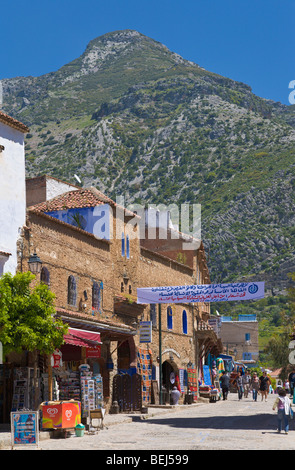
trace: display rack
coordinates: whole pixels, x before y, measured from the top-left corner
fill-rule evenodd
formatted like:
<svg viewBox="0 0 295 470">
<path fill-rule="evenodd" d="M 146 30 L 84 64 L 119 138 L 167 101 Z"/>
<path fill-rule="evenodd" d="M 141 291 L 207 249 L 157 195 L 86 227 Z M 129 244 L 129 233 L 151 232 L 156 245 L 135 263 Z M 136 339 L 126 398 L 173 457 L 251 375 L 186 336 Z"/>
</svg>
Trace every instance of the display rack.
<svg viewBox="0 0 295 470">
<path fill-rule="evenodd" d="M 35 406 L 35 395 L 36 393 L 34 381 L 34 368 L 24 367 L 14 369 L 13 397 L 12 400 L 12 411 L 19 411 L 25 409 L 29 409 L 33 410 Z M 40 386 L 39 369 L 36 370 L 37 375 L 38 389 L 40 394 Z"/>
<path fill-rule="evenodd" d="M 59 393 L 59 400 L 75 400 L 80 401 L 80 387 L 79 372 L 73 371 L 70 372 L 66 371 L 61 373 L 57 377 L 57 381 L 58 387 L 57 389 Z"/>
<path fill-rule="evenodd" d="M 82 413 L 82 418 L 88 417 L 90 411 L 100 409 L 103 407 L 103 383 L 102 379 L 101 374 L 93 375 L 88 364 L 83 364 L 79 366 L 80 374 L 81 393 Z"/>
</svg>

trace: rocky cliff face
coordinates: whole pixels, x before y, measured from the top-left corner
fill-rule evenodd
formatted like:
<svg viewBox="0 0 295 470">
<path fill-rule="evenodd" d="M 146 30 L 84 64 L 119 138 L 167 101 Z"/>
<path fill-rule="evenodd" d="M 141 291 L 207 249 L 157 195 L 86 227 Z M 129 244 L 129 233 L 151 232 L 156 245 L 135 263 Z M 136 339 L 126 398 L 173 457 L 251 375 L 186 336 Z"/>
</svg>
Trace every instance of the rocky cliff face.
<svg viewBox="0 0 295 470">
<path fill-rule="evenodd" d="M 294 201 L 295 169 L 294 165 L 295 115 L 294 108 L 259 98 L 252 93 L 249 86 L 209 72 L 171 52 L 163 45 L 135 31 L 126 30 L 107 34 L 90 42 L 83 55 L 55 72 L 39 77 L 21 77 L 3 80 L 4 110 L 32 127 L 26 145 L 28 176 L 45 173 L 72 182 L 74 173 L 78 173 L 85 185 L 94 185 L 114 198 L 117 194 L 124 195 L 127 203 L 202 203 L 202 233 L 208 253 L 212 281 L 254 278 L 267 280 L 268 289 L 281 290 L 288 284 L 287 272 L 295 270 L 294 249 L 295 236 L 294 221 Z"/>
</svg>

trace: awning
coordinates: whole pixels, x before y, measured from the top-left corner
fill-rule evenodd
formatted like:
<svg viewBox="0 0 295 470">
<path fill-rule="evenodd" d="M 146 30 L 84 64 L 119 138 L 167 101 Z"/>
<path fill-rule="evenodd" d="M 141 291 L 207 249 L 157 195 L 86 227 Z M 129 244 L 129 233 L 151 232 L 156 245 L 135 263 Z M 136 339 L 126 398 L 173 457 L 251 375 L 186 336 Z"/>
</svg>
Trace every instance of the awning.
<svg viewBox="0 0 295 470">
<path fill-rule="evenodd" d="M 69 344 L 82 347 L 93 348 L 97 346 L 102 343 L 100 337 L 100 333 L 89 331 L 71 328 L 69 328 L 68 333 L 64 335 L 64 340 L 66 344 Z"/>
</svg>

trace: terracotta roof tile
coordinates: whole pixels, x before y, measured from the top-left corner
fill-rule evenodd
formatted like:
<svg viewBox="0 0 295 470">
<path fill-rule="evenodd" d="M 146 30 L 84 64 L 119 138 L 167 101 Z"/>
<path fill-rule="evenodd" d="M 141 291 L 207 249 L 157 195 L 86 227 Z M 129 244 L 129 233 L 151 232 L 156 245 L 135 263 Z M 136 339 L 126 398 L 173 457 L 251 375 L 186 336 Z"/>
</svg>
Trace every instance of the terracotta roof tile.
<svg viewBox="0 0 295 470">
<path fill-rule="evenodd" d="M 0 112 L 0 122 L 2 122 L 24 133 L 25 133 L 29 132 L 29 128 L 24 124 L 1 111 Z"/>
<path fill-rule="evenodd" d="M 39 203 L 33 206 L 29 206 L 29 210 L 33 210 L 35 212 L 47 212 L 70 209 L 77 208 L 94 207 L 98 205 L 104 204 L 108 204 L 112 207 L 118 207 L 120 206 L 107 196 L 100 191 L 93 187 L 88 188 L 84 188 L 70 191 L 65 193 L 47 201 Z M 133 212 L 124 209 L 126 215 L 135 216 Z"/>
<path fill-rule="evenodd" d="M 116 205 L 113 201 L 102 193 L 94 188 L 90 188 L 88 189 L 83 189 L 73 190 L 62 194 L 52 199 L 35 205 L 30 207 L 30 209 L 35 211 L 42 212 L 47 212 L 68 209 L 90 207 L 94 207 L 98 205 L 107 203 L 111 205 Z"/>
<path fill-rule="evenodd" d="M 4 256 L 8 257 L 11 256 L 11 253 L 8 252 L 0 251 L 0 256 Z"/>
</svg>

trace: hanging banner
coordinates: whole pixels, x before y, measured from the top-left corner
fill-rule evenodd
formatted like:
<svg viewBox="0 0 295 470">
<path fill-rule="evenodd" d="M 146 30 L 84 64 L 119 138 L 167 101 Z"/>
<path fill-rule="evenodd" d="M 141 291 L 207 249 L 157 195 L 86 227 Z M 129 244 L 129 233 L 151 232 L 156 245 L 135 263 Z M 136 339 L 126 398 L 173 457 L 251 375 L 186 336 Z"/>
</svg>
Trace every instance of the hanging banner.
<svg viewBox="0 0 295 470">
<path fill-rule="evenodd" d="M 243 282 L 239 283 L 194 285 L 176 286 L 171 286 L 144 288 L 137 288 L 137 304 L 182 303 L 209 302 L 248 300 L 260 299 L 264 297 L 264 282 L 252 282 L 248 283 Z"/>
</svg>

